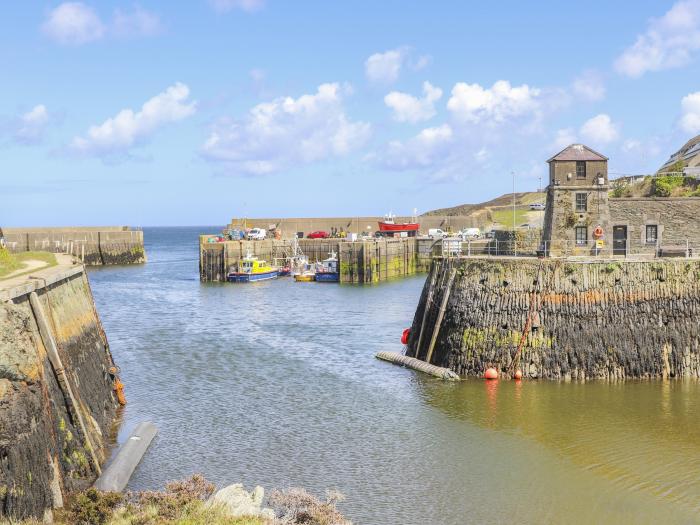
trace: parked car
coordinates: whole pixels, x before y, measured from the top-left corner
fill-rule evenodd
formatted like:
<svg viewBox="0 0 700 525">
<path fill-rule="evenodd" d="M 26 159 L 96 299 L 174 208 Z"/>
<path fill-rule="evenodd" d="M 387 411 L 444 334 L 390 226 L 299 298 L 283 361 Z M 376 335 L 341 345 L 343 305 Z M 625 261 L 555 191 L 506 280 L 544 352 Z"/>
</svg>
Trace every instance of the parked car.
<svg viewBox="0 0 700 525">
<path fill-rule="evenodd" d="M 458 235 L 463 241 L 470 240 L 478 239 L 480 237 L 481 233 L 479 228 L 465 228 L 458 233 Z"/>
<path fill-rule="evenodd" d="M 540 211 L 545 210 L 545 204 L 541 203 L 534 203 L 529 205 L 530 210 Z"/>
<path fill-rule="evenodd" d="M 264 240 L 266 237 L 267 231 L 263 228 L 252 228 L 252 229 L 248 231 L 247 236 L 248 240 Z"/>
<path fill-rule="evenodd" d="M 447 232 L 445 232 L 441 229 L 437 228 L 432 228 L 428 230 L 428 236 L 431 238 L 444 238 L 448 236 Z"/>
<path fill-rule="evenodd" d="M 317 230 L 312 232 L 307 235 L 307 238 L 312 239 L 324 239 L 329 238 L 329 233 L 326 231 L 321 230 Z"/>
</svg>

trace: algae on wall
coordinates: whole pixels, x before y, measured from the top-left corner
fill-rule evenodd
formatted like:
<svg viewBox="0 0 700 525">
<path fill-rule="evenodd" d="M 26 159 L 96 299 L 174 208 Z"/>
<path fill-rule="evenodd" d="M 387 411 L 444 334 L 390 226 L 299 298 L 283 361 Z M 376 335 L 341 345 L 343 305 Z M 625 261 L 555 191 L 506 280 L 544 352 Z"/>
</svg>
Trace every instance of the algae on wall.
<svg viewBox="0 0 700 525">
<path fill-rule="evenodd" d="M 40 518 L 62 504 L 65 494 L 90 486 L 96 476 L 96 470 L 84 445 L 85 439 L 56 380 L 26 294 L 9 303 L 0 303 L 0 516 L 16 519 L 32 516 Z M 112 389 L 113 385 L 109 370 L 113 363 L 94 308 L 86 276 L 81 272 L 38 291 L 75 396 L 92 441 L 102 462 L 107 456 L 108 436 L 115 414 L 117 403 Z"/>
<path fill-rule="evenodd" d="M 525 331 L 519 366 L 527 376 L 565 379 L 700 376 L 700 330 L 695 320 L 700 310 L 700 261 L 628 262 L 622 261 L 570 262 L 528 259 L 471 259 L 454 262 L 458 270 L 432 356 L 431 362 L 451 369 L 463 375 L 481 375 L 486 367 L 494 366 L 505 372 L 512 371 L 518 345 Z M 444 296 L 448 262 L 435 261 L 425 285 L 413 324 L 408 354 L 425 359 L 440 300 Z M 431 283 L 436 283 L 425 315 Z M 532 327 L 524 331 L 529 317 Z M 419 334 L 425 317 L 424 334 Z"/>
</svg>

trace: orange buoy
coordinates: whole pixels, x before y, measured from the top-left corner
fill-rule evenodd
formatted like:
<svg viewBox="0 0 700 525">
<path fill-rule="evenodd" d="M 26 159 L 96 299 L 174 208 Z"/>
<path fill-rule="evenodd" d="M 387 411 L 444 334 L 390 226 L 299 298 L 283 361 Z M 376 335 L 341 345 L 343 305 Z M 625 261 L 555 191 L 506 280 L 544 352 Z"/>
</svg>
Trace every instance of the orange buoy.
<svg viewBox="0 0 700 525">
<path fill-rule="evenodd" d="M 514 379 L 517 380 L 521 380 L 522 376 L 522 372 L 521 370 L 517 370 L 514 375 Z"/>
<path fill-rule="evenodd" d="M 593 234 L 595 238 L 601 238 L 603 235 L 603 229 L 599 226 L 598 226 L 594 229 Z"/>
<path fill-rule="evenodd" d="M 401 343 L 405 345 L 408 343 L 408 339 L 410 335 L 410 328 L 406 328 L 403 332 L 401 338 Z"/>
<path fill-rule="evenodd" d="M 498 371 L 494 368 L 488 368 L 484 373 L 484 378 L 488 380 L 497 379 L 498 379 Z"/>
<path fill-rule="evenodd" d="M 124 393 L 124 386 L 118 377 L 114 383 L 113 388 L 116 394 L 119 404 L 123 406 L 127 403 Z"/>
</svg>

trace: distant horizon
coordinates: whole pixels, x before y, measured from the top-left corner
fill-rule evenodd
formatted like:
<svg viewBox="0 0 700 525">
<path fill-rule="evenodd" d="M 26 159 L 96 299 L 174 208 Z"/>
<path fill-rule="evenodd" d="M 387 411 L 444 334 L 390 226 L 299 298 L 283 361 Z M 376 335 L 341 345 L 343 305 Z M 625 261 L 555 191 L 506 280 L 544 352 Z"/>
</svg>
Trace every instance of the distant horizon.
<svg viewBox="0 0 700 525">
<path fill-rule="evenodd" d="M 230 213 L 243 216 L 372 216 L 392 210 L 401 214 L 480 202 L 511 191 L 514 176 L 517 191 L 532 190 L 548 177 L 546 160 L 570 143 L 583 143 L 610 158 L 610 174 L 652 174 L 690 138 L 700 132 L 700 48 L 700 0 L 636 3 L 634 10 L 623 4 L 598 1 L 540 9 L 512 0 L 473 7 L 463 2 L 355 2 L 351 4 L 313 0 L 300 5 L 279 0 L 203 0 L 186 4 L 149 0 L 130 5 L 114 0 L 11 4 L 0 22 L 5 74 L 0 110 L 0 195 L 4 196 L 0 224 L 15 225 L 134 223 L 170 225 L 217 222 Z"/>
</svg>

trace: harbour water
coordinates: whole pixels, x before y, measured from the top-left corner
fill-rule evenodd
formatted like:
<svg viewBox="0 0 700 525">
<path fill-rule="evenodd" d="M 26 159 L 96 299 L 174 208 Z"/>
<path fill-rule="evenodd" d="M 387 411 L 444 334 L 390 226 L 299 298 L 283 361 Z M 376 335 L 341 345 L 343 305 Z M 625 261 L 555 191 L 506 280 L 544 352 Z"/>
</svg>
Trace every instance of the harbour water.
<svg viewBox="0 0 700 525">
<path fill-rule="evenodd" d="M 237 482 L 270 488 L 304 487 L 321 495 L 326 488 L 340 489 L 347 497 L 341 508 L 356 524 L 459 524 L 472 522 L 573 523 L 691 523 L 700 521 L 700 384 L 694 381 L 602 383 L 506 382 L 465 381 L 458 384 L 447 383 L 376 360 L 373 355 L 380 350 L 399 351 L 401 330 L 410 325 L 424 280 L 424 275 L 365 287 L 315 283 L 294 283 L 290 278 L 245 285 L 198 282 L 198 234 L 220 228 L 147 228 L 144 234 L 149 263 L 141 266 L 96 268 L 89 271 L 95 299 L 126 388 L 128 401 L 119 435 L 121 441 L 142 420 L 153 420 L 161 431 L 129 484 L 131 489 L 160 488 L 168 481 L 200 472 L 219 485 Z"/>
</svg>

